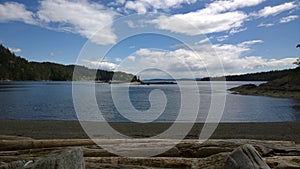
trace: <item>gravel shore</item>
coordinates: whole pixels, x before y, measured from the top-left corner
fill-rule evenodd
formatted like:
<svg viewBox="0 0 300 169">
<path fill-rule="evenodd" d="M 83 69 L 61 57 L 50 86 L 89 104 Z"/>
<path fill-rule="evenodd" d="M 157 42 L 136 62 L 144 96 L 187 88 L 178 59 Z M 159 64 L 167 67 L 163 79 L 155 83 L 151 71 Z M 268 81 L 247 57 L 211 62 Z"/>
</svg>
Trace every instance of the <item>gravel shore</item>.
<svg viewBox="0 0 300 169">
<path fill-rule="evenodd" d="M 269 122 L 267 123 L 220 123 L 211 138 L 214 139 L 247 139 L 270 140 L 282 140 L 295 141 L 296 143 L 300 143 L 300 122 Z M 43 121 L 21 120 L 0 120 L 0 135 L 8 135 L 30 137 L 36 139 L 79 139 L 88 138 L 78 121 Z M 135 138 L 148 137 L 156 135 L 166 130 L 172 123 L 150 123 L 146 124 L 130 123 L 110 123 L 111 126 L 121 133 Z M 189 139 L 197 139 L 203 126 L 203 123 L 196 123 L 186 138 Z M 186 125 L 184 122 L 179 125 Z"/>
</svg>

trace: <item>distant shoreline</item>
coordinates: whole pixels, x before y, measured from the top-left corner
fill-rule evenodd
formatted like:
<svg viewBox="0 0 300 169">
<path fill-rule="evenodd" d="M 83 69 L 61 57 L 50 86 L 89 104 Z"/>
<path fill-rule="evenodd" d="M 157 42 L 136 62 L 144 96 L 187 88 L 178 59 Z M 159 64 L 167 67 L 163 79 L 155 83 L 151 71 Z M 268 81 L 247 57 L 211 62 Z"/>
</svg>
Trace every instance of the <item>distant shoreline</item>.
<svg viewBox="0 0 300 169">
<path fill-rule="evenodd" d="M 256 96 L 265 96 L 272 97 L 283 98 L 287 98 L 291 99 L 300 100 L 300 92 L 298 91 L 289 91 L 271 90 L 264 90 L 250 89 L 246 89 L 245 86 L 241 86 L 234 88 L 233 88 L 229 90 L 234 92 L 233 94 L 249 95 Z"/>
<path fill-rule="evenodd" d="M 211 138 L 216 139 L 247 139 L 270 140 L 288 140 L 300 143 L 300 122 L 267 122 L 265 123 L 261 122 L 247 123 L 249 122 L 241 123 L 220 123 L 218 127 Z M 0 135 L 10 135 L 31 137 L 37 139 L 81 139 L 88 138 L 78 121 L 51 121 L 39 120 L 41 121 L 33 120 L 0 120 Z M 109 124 L 122 133 L 136 138 L 153 136 L 164 131 L 173 123 L 149 123 L 143 124 L 123 122 L 114 122 Z M 204 123 L 196 123 L 186 138 L 189 139 L 197 139 Z M 189 123 L 182 123 L 179 125 L 185 125 Z M 105 123 L 99 122 L 99 126 Z"/>
</svg>

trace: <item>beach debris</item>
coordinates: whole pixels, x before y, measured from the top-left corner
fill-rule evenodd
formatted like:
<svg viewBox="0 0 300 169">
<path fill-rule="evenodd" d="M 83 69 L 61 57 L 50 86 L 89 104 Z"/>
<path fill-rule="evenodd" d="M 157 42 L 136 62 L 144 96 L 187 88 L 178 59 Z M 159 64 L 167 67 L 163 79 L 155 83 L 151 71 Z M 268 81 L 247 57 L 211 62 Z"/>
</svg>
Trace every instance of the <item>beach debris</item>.
<svg viewBox="0 0 300 169">
<path fill-rule="evenodd" d="M 58 140 L 52 139 L 54 140 L 0 140 L 0 151 L 15 150 L 31 149 L 42 148 L 57 147 L 76 146 L 91 145 L 95 144 L 92 140 L 86 139 L 62 139 Z"/>
<path fill-rule="evenodd" d="M 14 161 L 10 163 L 0 165 L 0 169 L 21 169 L 19 168 L 23 169 L 21 168 L 25 165 L 27 161 L 25 160 L 22 160 L 18 161 Z"/>
<path fill-rule="evenodd" d="M 268 157 L 264 158 L 264 159 L 267 163 L 272 169 L 299 169 L 300 167 L 300 156 L 274 156 L 272 157 Z"/>
<path fill-rule="evenodd" d="M 18 140 L 14 140 L 7 137 L 3 137 L 7 140 L 0 140 L 0 150 L 0 169 L 9 169 L 1 167 L 5 165 L 7 166 L 13 163 L 19 163 L 25 165 L 28 161 L 32 161 L 27 166 L 33 165 L 51 154 L 59 154 L 64 151 L 79 147 L 83 157 L 86 169 L 108 168 L 115 169 L 124 169 L 128 168 L 141 169 L 184 168 L 191 169 L 201 168 L 206 169 L 225 169 L 230 168 L 228 160 L 233 157 L 238 150 L 249 151 L 255 150 L 258 153 L 253 153 L 247 156 L 253 158 L 252 155 L 259 154 L 272 169 L 295 168 L 300 168 L 300 145 L 292 141 L 277 141 L 259 140 L 237 139 L 212 139 L 204 142 L 194 139 L 185 139 L 168 151 L 153 157 L 144 157 L 140 156 L 124 157 L 116 155 L 104 148 L 110 146 L 120 151 L 124 151 L 132 148 L 139 147 L 142 151 L 146 151 L 154 147 L 171 145 L 179 140 L 173 139 L 101 139 L 97 140 L 81 139 L 32 140 L 30 139 Z M 101 147 L 94 143 L 99 143 Z M 255 157 L 256 160 L 261 158 Z M 249 150 L 249 145 L 252 148 Z"/>
<path fill-rule="evenodd" d="M 23 167 L 22 169 L 85 169 L 85 167 L 83 155 L 81 148 L 71 148 L 73 149 L 68 149 L 60 153 L 54 154 L 41 159 L 31 163 Z"/>
<path fill-rule="evenodd" d="M 246 145 L 243 145 L 234 150 L 229 156 L 228 161 L 229 168 L 234 169 L 270 169 L 270 168 L 267 164 L 262 158 L 261 156 L 252 145 L 248 144 L 244 144 Z"/>
</svg>

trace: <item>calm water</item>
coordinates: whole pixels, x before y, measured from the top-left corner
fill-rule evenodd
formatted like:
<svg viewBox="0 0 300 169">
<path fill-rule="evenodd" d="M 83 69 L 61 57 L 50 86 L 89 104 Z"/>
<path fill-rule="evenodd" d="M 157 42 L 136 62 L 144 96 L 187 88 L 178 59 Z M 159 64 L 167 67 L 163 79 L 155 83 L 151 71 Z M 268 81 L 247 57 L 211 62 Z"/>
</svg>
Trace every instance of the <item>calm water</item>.
<svg viewBox="0 0 300 169">
<path fill-rule="evenodd" d="M 15 119 L 38 120 L 77 120 L 72 97 L 72 82 L 2 82 L 0 85 L 0 119 Z M 126 100 L 117 99 L 117 104 L 121 104 L 123 112 L 119 112 L 111 96 L 111 86 L 107 84 L 103 84 L 97 83 L 95 89 L 95 93 L 98 106 L 106 120 L 111 121 L 127 121 L 133 117 L 138 117 L 140 121 L 152 119 L 162 122 L 175 120 L 181 107 L 181 99 L 180 90 L 177 85 L 161 85 L 139 86 L 130 86 L 129 91 L 130 100 L 136 111 L 141 112 L 146 112 L 151 106 L 149 99 L 149 95 L 154 89 L 164 92 L 166 103 L 164 111 L 160 113 L 146 113 L 140 116 L 131 111 L 130 107 L 125 106 Z M 229 92 L 213 91 L 217 93 L 226 95 L 226 103 L 222 119 L 223 122 L 264 122 L 287 121 L 300 121 L 300 103 L 296 100 L 266 97 L 234 95 Z M 197 82 L 199 88 L 200 98 L 200 104 L 199 113 L 197 121 L 204 121 L 211 104 L 211 93 L 212 91 L 208 82 Z M 85 120 L 93 120 L 97 119 L 97 113 L 93 108 L 89 109 L 85 110 Z M 114 85 L 113 88 L 114 93 L 121 96 L 127 94 L 126 86 L 118 85 Z M 250 82 L 227 82 L 227 88 L 229 88 Z M 80 86 L 83 90 L 89 87 L 91 83 L 85 82 L 79 82 L 74 85 Z M 163 104 L 164 100 L 154 95 L 153 104 L 158 105 Z M 187 112 L 186 117 L 185 121 L 189 121 L 189 115 Z M 191 82 L 186 82 L 186 87 L 188 88 Z M 189 91 L 192 93 L 197 91 Z"/>
</svg>

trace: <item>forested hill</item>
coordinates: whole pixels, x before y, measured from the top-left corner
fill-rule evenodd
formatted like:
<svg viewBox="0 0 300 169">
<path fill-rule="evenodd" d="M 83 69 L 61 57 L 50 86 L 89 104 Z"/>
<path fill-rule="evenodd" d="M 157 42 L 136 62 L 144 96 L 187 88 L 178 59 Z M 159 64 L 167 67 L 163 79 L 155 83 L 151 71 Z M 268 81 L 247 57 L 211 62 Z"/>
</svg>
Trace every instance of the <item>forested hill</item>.
<svg viewBox="0 0 300 169">
<path fill-rule="evenodd" d="M 17 56 L 13 53 L 7 48 L 0 44 L 0 81 L 6 80 L 21 81 L 71 81 L 73 76 L 73 72 L 75 65 L 65 65 L 47 62 L 40 63 L 36 62 L 30 62 L 23 58 Z M 131 81 L 136 76 L 122 72 L 116 72 L 101 70 L 93 70 L 82 66 L 77 66 L 78 70 L 74 80 L 95 80 L 108 81 L 114 78 L 114 80 L 127 81 Z M 95 79 L 95 71 L 97 71 L 97 74 Z"/>
<path fill-rule="evenodd" d="M 283 97 L 296 99 L 300 100 L 300 67 L 297 67 L 297 68 L 290 70 L 289 74 L 281 78 L 276 79 L 259 85 L 260 86 L 257 86 L 253 84 L 249 84 L 236 87 L 229 89 L 232 91 L 239 94 L 252 95 L 270 96 L 275 97 Z"/>
<path fill-rule="evenodd" d="M 299 71 L 295 69 L 287 69 L 285 70 L 279 70 L 266 72 L 252 73 L 240 75 L 235 75 L 225 76 L 226 80 L 229 81 L 271 81 L 273 80 L 282 78 L 287 76 L 292 73 Z M 224 80 L 224 77 L 206 77 L 199 80 L 203 81 L 217 81 Z"/>
</svg>

